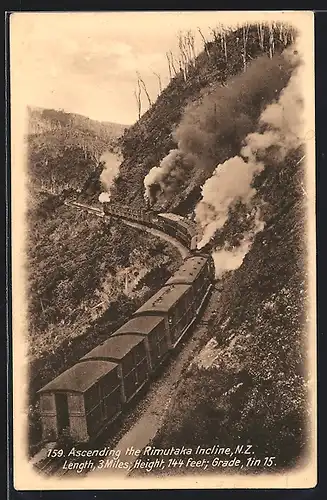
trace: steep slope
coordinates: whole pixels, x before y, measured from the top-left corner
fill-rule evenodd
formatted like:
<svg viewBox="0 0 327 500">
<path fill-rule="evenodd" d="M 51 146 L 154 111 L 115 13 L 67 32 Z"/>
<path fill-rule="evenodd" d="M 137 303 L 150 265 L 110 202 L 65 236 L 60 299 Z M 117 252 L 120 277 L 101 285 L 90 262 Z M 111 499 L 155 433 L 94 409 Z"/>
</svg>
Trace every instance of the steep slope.
<svg viewBox="0 0 327 500">
<path fill-rule="evenodd" d="M 226 102 L 231 100 L 229 86 L 244 86 L 243 95 L 244 99 L 235 108 L 235 116 L 230 115 L 228 111 L 217 107 L 212 110 L 211 122 L 218 123 L 223 119 L 226 124 L 229 119 L 229 128 L 221 132 L 220 141 L 216 141 L 220 148 L 212 153 L 206 173 L 203 168 L 188 169 L 187 180 L 178 193 L 174 192 L 174 196 L 168 201 L 166 197 L 158 201 L 154 208 L 176 209 L 181 212 L 188 212 L 199 197 L 199 187 L 210 174 L 216 165 L 238 151 L 243 137 L 251 131 L 265 104 L 273 99 L 284 86 L 289 76 L 288 68 L 277 56 L 292 40 L 291 29 L 285 39 L 281 39 L 276 25 L 274 50 L 276 59 L 272 62 L 268 55 L 270 50 L 268 27 L 265 28 L 264 43 L 259 43 L 257 26 L 250 26 L 247 33 L 248 37 L 246 59 L 247 75 L 244 79 L 237 77 L 244 72 L 243 28 L 231 31 L 226 36 L 226 54 L 219 38 L 206 44 L 206 50 L 199 55 L 191 66 L 186 79 L 182 72 L 175 76 L 153 105 L 141 118 L 137 123 L 129 128 L 122 137 L 121 145 L 124 159 L 120 167 L 120 175 L 115 181 L 112 191 L 112 200 L 120 203 L 123 199 L 135 206 L 144 206 L 144 178 L 154 166 L 159 166 L 161 161 L 178 142 L 179 137 L 176 131 L 189 106 L 197 106 L 206 96 L 216 92 L 226 93 Z M 209 121 L 201 125 L 205 131 L 212 126 Z M 245 95 L 252 89 L 251 103 Z M 252 69 L 248 68 L 253 61 L 256 66 Z M 188 123 L 188 127 L 194 128 L 195 123 Z M 258 62 L 260 55 L 265 57 Z"/>
<path fill-rule="evenodd" d="M 224 275 L 220 282 L 221 292 L 216 311 L 209 322 L 208 329 L 212 338 L 189 368 L 180 383 L 164 425 L 152 444 L 160 448 L 175 447 L 208 447 L 215 443 L 234 449 L 237 445 L 251 443 L 256 457 L 262 460 L 256 469 L 270 471 L 263 465 L 265 456 L 275 456 L 273 471 L 291 467 L 306 457 L 309 431 L 308 424 L 309 416 L 307 385 L 311 377 L 307 367 L 307 326 L 310 319 L 308 310 L 306 196 L 303 190 L 303 163 L 298 163 L 302 156 L 300 151 L 287 160 L 277 172 L 272 172 L 259 182 L 258 193 L 269 205 L 265 229 L 257 235 L 252 247 L 239 269 Z M 230 219 L 228 239 L 239 236 L 239 226 Z M 208 474 L 214 469 L 208 467 Z"/>
<path fill-rule="evenodd" d="M 99 122 L 80 115 L 49 109 L 28 108 L 28 134 L 27 138 L 28 152 L 28 166 L 30 177 L 30 181 L 37 190 L 44 190 L 53 193 L 59 193 L 66 189 L 82 190 L 84 185 L 93 174 L 98 179 L 103 167 L 100 163 L 102 154 L 106 152 L 119 153 L 118 139 L 126 128 L 122 125 L 108 122 Z M 98 190 L 102 189 L 98 184 Z"/>
<path fill-rule="evenodd" d="M 147 197 L 154 207 L 162 206 L 178 209 L 184 204 L 185 211 L 194 209 L 202 234 L 201 244 L 211 249 L 215 261 L 217 284 L 221 293 L 209 322 L 206 341 L 211 337 L 180 381 L 163 426 L 151 444 L 161 449 L 187 447 L 195 450 L 197 446 L 209 448 L 216 444 L 234 451 L 238 445 L 251 444 L 257 463 L 244 465 L 242 473 L 274 472 L 300 465 L 306 460 L 310 434 L 309 423 L 312 409 L 308 405 L 308 392 L 312 376 L 308 368 L 308 338 L 313 319 L 308 309 L 309 295 L 307 254 L 309 245 L 307 218 L 308 197 L 306 183 L 308 171 L 303 124 L 302 63 L 298 52 L 293 45 L 280 56 L 255 59 L 242 74 L 227 80 L 227 89 L 214 88 L 186 109 L 174 134 L 177 146 L 147 175 L 145 184 Z M 182 467 L 163 471 L 153 470 L 152 474 L 177 474 L 190 472 Z M 215 455 L 207 454 L 208 466 L 203 473 L 212 473 L 215 467 L 211 462 Z M 195 206 L 195 187 L 200 184 L 200 200 Z M 271 467 L 267 466 L 266 457 L 273 457 Z M 133 201 L 141 203 L 140 198 L 134 193 Z"/>
</svg>

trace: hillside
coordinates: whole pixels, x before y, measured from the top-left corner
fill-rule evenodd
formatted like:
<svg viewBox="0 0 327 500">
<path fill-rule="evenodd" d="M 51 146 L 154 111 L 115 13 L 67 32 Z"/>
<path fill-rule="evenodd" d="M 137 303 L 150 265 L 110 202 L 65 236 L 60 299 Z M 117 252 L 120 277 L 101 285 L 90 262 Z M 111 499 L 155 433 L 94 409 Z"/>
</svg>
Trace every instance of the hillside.
<svg viewBox="0 0 327 500">
<path fill-rule="evenodd" d="M 36 391 L 64 370 L 73 365 L 76 360 L 98 344 L 125 321 L 134 310 L 160 286 L 180 262 L 180 256 L 174 248 L 147 234 L 127 226 L 122 233 L 119 222 L 108 224 L 86 213 L 77 211 L 64 205 L 65 199 L 78 197 L 89 203 L 95 203 L 99 192 L 103 189 L 101 175 L 110 160 L 116 165 L 120 163 L 118 138 L 124 127 L 117 124 L 95 122 L 85 117 L 53 110 L 41 110 L 29 109 L 28 156 L 27 160 L 29 195 L 27 218 L 28 228 L 28 272 L 29 364 L 30 374 L 29 393 L 30 413 L 29 444 L 31 453 L 40 445 L 40 425 Z"/>
<path fill-rule="evenodd" d="M 209 177 L 217 164 L 238 153 L 242 141 L 246 134 L 254 130 L 262 109 L 277 96 L 285 85 L 290 75 L 290 68 L 287 62 L 280 57 L 280 53 L 290 44 L 293 38 L 292 28 L 288 27 L 282 38 L 278 25 L 275 29 L 274 58 L 270 58 L 269 32 L 268 27 L 263 27 L 264 34 L 262 44 L 258 40 L 258 25 L 248 26 L 246 50 L 246 73 L 244 69 L 243 28 L 229 31 L 223 38 L 226 49 L 226 53 L 218 34 L 216 40 L 206 42 L 206 48 L 189 67 L 187 78 L 181 73 L 174 77 L 149 110 L 142 116 L 140 120 L 125 131 L 121 141 L 121 146 L 124 159 L 120 167 L 120 175 L 115 181 L 112 191 L 112 200 L 119 202 L 125 200 L 135 206 L 144 206 L 144 178 L 154 166 L 158 166 L 174 147 L 191 154 L 206 153 L 206 165 L 185 165 L 186 182 L 182 183 L 168 200 L 166 195 L 158 199 L 153 208 L 175 209 L 180 213 L 188 212 L 200 197 L 200 187 L 204 180 Z M 197 111 L 197 107 L 205 100 L 210 111 L 204 118 Z M 214 96 L 213 102 L 209 96 Z"/>
<path fill-rule="evenodd" d="M 97 181 L 103 168 L 101 157 L 105 152 L 119 153 L 119 146 L 118 141 L 126 127 L 120 124 L 95 121 L 81 115 L 48 109 L 28 108 L 28 132 L 27 139 L 29 156 L 28 161 L 30 180 L 36 190 L 42 190 L 57 194 L 67 189 L 82 190 L 84 186 L 94 174 Z M 100 182 L 96 189 L 101 191 Z"/>
<path fill-rule="evenodd" d="M 290 156 L 277 172 L 269 172 L 265 179 L 257 179 L 257 198 L 263 198 L 269 207 L 265 220 L 265 227 L 256 237 L 241 266 L 234 271 L 227 272 L 219 279 L 220 295 L 216 310 L 209 321 L 208 332 L 203 348 L 184 374 L 169 407 L 164 425 L 151 444 L 157 448 L 182 447 L 209 447 L 216 443 L 232 449 L 241 444 L 252 444 L 255 456 L 263 461 L 260 466 L 244 468 L 243 473 L 274 472 L 294 467 L 304 460 L 308 449 L 308 419 L 312 418 L 308 405 L 308 385 L 311 375 L 308 370 L 306 349 L 308 317 L 308 272 L 306 260 L 306 197 L 302 189 L 304 172 L 304 163 L 297 164 L 303 155 L 299 152 Z M 224 234 L 227 241 L 240 238 L 240 228 L 231 217 L 224 228 Z M 275 456 L 274 467 L 270 470 L 262 465 L 265 456 Z M 190 471 L 172 468 L 169 474 L 182 474 Z M 205 473 L 213 473 L 214 468 L 209 467 Z M 219 473 L 226 473 L 226 469 L 219 469 Z M 236 209 L 235 213 L 240 217 L 240 211 Z M 207 455 L 209 461 L 213 456 Z"/>
<path fill-rule="evenodd" d="M 201 352 L 185 372 L 169 405 L 164 425 L 150 444 L 160 449 L 219 445 L 233 449 L 238 445 L 252 443 L 256 459 L 262 459 L 256 468 L 244 468 L 243 473 L 273 472 L 294 467 L 304 461 L 308 448 L 310 409 L 307 405 L 311 375 L 308 370 L 306 345 L 310 318 L 308 311 L 307 224 L 306 153 L 303 141 L 303 97 L 300 92 L 301 64 L 297 50 L 289 46 L 294 40 L 292 35 L 275 47 L 274 55 L 268 53 L 268 46 L 259 46 L 257 27 L 249 27 L 247 52 L 248 62 L 245 69 L 240 45 L 244 28 L 227 34 L 227 59 L 219 40 L 212 42 L 196 60 L 186 79 L 180 74 L 174 78 L 152 107 L 122 138 L 123 161 L 112 191 L 112 200 L 120 202 L 124 197 L 131 205 L 142 206 L 147 202 L 154 207 L 185 213 L 193 212 L 202 231 L 203 243 L 211 244 L 220 292 Z M 263 465 L 266 456 L 274 456 L 274 466 L 269 470 Z M 169 474 L 188 473 L 185 468 L 170 469 Z M 140 470 L 134 474 L 150 474 Z M 151 474 L 160 474 L 156 468 Z M 207 474 L 214 470 L 208 466 Z"/>
<path fill-rule="evenodd" d="M 29 107 L 29 134 L 34 135 L 46 132 L 55 132 L 64 129 L 74 129 L 75 132 L 85 133 L 89 132 L 90 136 L 101 140 L 110 142 L 116 138 L 121 136 L 127 126 L 116 123 L 108 122 L 100 122 L 75 113 L 70 113 L 59 110 L 36 108 Z"/>
<path fill-rule="evenodd" d="M 165 281 L 178 265 L 180 257 L 177 251 L 155 237 L 126 226 L 122 232 L 120 223 L 107 224 L 98 218 L 63 205 L 63 197 L 45 194 L 28 212 L 29 231 L 28 254 L 29 331 L 28 335 L 30 380 L 29 389 L 30 411 L 30 445 L 38 445 L 40 438 L 40 431 L 36 391 L 73 364 L 82 356 L 105 339 L 116 329 Z"/>
</svg>

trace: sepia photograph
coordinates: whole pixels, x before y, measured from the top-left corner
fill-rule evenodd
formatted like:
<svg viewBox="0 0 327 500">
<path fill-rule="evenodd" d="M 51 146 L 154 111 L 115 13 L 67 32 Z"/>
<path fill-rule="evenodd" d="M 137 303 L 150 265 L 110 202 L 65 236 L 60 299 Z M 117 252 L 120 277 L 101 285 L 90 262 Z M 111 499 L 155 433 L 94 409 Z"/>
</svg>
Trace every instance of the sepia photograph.
<svg viewBox="0 0 327 500">
<path fill-rule="evenodd" d="M 221 11 L 109 12 L 13 12 L 9 18 L 12 276 L 11 343 L 13 394 L 13 473 L 15 490 L 52 490 L 312 488 L 317 484 L 315 143 L 314 88 L 314 17 L 311 11 L 241 12 Z"/>
</svg>

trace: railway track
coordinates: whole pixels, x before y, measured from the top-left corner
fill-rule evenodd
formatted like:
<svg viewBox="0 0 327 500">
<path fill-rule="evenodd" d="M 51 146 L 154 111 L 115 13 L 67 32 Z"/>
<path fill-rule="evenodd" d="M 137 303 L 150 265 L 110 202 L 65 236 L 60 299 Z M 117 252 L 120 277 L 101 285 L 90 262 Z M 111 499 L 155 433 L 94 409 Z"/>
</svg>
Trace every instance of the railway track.
<svg viewBox="0 0 327 500">
<path fill-rule="evenodd" d="M 189 249 L 177 239 L 166 233 L 157 229 L 151 228 L 139 222 L 134 221 L 121 218 L 122 222 L 126 225 L 149 233 L 166 241 L 174 246 L 178 250 L 181 255 L 183 259 L 190 255 Z M 89 213 L 109 222 L 110 216 L 106 215 L 103 211 L 98 208 L 76 202 L 69 202 L 65 201 L 64 204 L 69 207 L 86 211 Z"/>
</svg>

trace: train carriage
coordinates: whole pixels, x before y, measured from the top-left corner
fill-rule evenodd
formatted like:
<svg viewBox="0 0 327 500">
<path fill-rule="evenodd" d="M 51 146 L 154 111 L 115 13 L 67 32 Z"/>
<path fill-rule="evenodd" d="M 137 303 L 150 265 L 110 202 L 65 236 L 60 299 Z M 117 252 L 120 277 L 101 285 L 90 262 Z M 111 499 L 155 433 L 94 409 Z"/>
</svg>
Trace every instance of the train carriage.
<svg viewBox="0 0 327 500">
<path fill-rule="evenodd" d="M 166 285 L 183 284 L 188 284 L 192 286 L 192 292 L 196 311 L 201 306 L 210 290 L 212 285 L 212 276 L 213 276 L 211 259 L 200 255 L 191 257 L 185 260 L 181 267 L 176 271 L 166 283 Z"/>
<path fill-rule="evenodd" d="M 80 361 L 93 359 L 114 362 L 118 364 L 118 374 L 121 381 L 122 389 L 122 401 L 124 404 L 129 402 L 133 397 L 145 384 L 148 380 L 149 376 L 149 372 L 146 348 L 144 339 L 134 335 L 119 336 L 111 337 L 103 343 L 86 354 Z"/>
<path fill-rule="evenodd" d="M 198 241 L 198 237 L 196 225 L 191 221 L 177 214 L 171 213 L 161 213 L 160 216 L 166 223 L 171 231 L 171 235 L 176 237 L 182 239 L 185 243 L 192 250 L 196 249 Z"/>
<path fill-rule="evenodd" d="M 57 440 L 66 432 L 74 440 L 78 442 L 86 442 L 100 433 L 105 425 L 116 418 L 121 412 L 122 407 L 121 400 L 121 385 L 118 375 L 118 367 L 117 363 L 98 360 L 78 363 L 58 376 L 51 382 L 38 391 L 40 398 L 40 408 L 42 427 L 42 440 Z"/>
<path fill-rule="evenodd" d="M 126 335 L 130 334 L 137 335 L 144 337 L 147 353 L 149 369 L 152 374 L 161 363 L 162 363 L 169 351 L 169 335 L 166 329 L 165 321 L 163 317 L 149 316 L 142 316 L 133 318 L 126 323 L 113 334 L 113 337 L 121 335 Z"/>
<path fill-rule="evenodd" d="M 134 317 L 154 315 L 155 316 L 164 317 L 166 328 L 169 334 L 169 348 L 172 349 L 175 347 L 186 331 L 194 316 L 194 305 L 192 297 L 192 287 L 189 285 L 170 285 L 162 288 L 142 306 L 134 313 Z"/>
<path fill-rule="evenodd" d="M 116 216 L 132 221 L 139 222 L 167 233 L 171 236 L 176 238 L 192 250 L 196 249 L 198 241 L 198 237 L 195 224 L 191 221 L 179 215 L 172 213 L 159 213 L 146 210 L 142 208 L 133 208 L 128 206 L 118 205 L 110 203 L 103 203 L 103 210 L 104 214 Z"/>
</svg>

